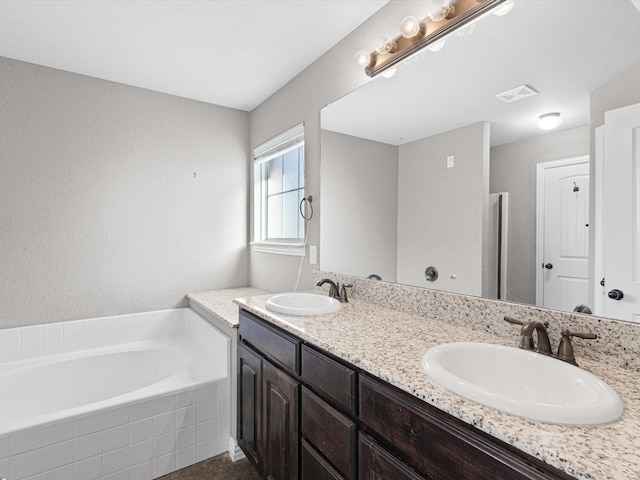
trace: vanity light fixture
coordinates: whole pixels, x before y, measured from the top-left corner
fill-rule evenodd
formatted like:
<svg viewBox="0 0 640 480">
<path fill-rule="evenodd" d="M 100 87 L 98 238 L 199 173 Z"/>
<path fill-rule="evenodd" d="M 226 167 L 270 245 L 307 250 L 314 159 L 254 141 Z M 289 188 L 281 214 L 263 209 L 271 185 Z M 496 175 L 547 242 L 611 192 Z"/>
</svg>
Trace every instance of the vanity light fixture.
<svg viewBox="0 0 640 480">
<path fill-rule="evenodd" d="M 514 0 L 437 0 L 436 5 L 424 20 L 420 21 L 410 16 L 403 19 L 400 28 L 401 34 L 392 39 L 387 36 L 381 37 L 374 52 L 369 53 L 363 50 L 357 53 L 355 59 L 357 65 L 364 68 L 368 76 L 373 77 L 396 65 L 426 47 L 432 46 L 434 51 L 442 47 L 445 37 L 470 24 L 489 12 L 495 12 L 501 6 L 508 3 L 512 4 Z"/>
<path fill-rule="evenodd" d="M 562 123 L 562 119 L 560 113 L 556 112 L 548 113 L 540 116 L 538 121 L 538 125 L 540 129 L 547 130 L 551 130 L 556 128 Z"/>
</svg>

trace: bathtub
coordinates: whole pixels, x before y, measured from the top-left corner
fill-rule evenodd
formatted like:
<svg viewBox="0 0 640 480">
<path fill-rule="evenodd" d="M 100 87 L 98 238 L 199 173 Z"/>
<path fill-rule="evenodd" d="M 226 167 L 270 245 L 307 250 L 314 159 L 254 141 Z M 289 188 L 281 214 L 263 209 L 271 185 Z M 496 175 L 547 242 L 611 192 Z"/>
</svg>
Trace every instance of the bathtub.
<svg viewBox="0 0 640 480">
<path fill-rule="evenodd" d="M 229 339 L 189 308 L 0 330 L 0 476 L 10 480 L 92 480 L 150 480 L 226 451 L 229 436 L 230 414 Z"/>
</svg>

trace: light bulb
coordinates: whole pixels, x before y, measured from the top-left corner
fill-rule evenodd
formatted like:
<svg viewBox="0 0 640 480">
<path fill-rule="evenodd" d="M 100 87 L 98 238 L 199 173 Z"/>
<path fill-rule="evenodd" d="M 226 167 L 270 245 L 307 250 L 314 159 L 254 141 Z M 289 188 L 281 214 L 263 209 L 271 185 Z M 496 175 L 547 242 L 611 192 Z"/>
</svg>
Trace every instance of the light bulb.
<svg viewBox="0 0 640 480">
<path fill-rule="evenodd" d="M 503 16 L 509 13 L 513 7 L 515 5 L 514 4 L 513 0 L 507 0 L 506 2 L 494 10 L 492 13 L 497 16 Z"/>
<path fill-rule="evenodd" d="M 359 50 L 356 54 L 354 58 L 355 63 L 359 66 L 363 68 L 365 68 L 369 66 L 371 62 L 371 57 L 370 53 L 364 50 Z"/>
<path fill-rule="evenodd" d="M 379 38 L 376 48 L 376 52 L 380 54 L 385 54 L 393 52 L 396 46 L 395 42 L 385 35 L 384 35 Z"/>
<path fill-rule="evenodd" d="M 391 78 L 394 76 L 395 76 L 397 70 L 394 66 L 393 68 L 388 69 L 381 74 L 384 78 Z"/>
<path fill-rule="evenodd" d="M 436 52 L 441 50 L 444 46 L 446 41 L 444 39 L 437 42 L 436 42 L 428 47 L 430 51 Z"/>
<path fill-rule="evenodd" d="M 550 130 L 556 128 L 562 123 L 562 119 L 560 113 L 556 112 L 545 114 L 539 117 L 538 125 L 540 129 L 546 130 Z"/>
<path fill-rule="evenodd" d="M 405 38 L 410 38 L 414 37 L 419 34 L 420 28 L 420 23 L 415 16 L 407 16 L 401 21 L 400 27 L 401 35 Z"/>
<path fill-rule="evenodd" d="M 451 5 L 447 4 L 437 10 L 433 12 L 428 15 L 430 19 L 435 22 L 441 21 L 448 17 L 455 12 L 455 8 Z"/>
</svg>

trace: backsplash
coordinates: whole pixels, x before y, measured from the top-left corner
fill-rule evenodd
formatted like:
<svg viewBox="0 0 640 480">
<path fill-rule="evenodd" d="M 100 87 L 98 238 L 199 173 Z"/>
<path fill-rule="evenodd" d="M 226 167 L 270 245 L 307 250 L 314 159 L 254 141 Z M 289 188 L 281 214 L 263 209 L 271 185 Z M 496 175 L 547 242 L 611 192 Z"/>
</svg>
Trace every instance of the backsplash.
<svg viewBox="0 0 640 480">
<path fill-rule="evenodd" d="M 585 340 L 573 337 L 572 341 L 578 361 L 582 357 L 594 361 L 606 362 L 611 365 L 640 372 L 640 325 L 596 316 L 556 311 L 527 305 L 487 299 L 410 286 L 384 282 L 330 272 L 314 271 L 314 284 L 324 278 L 354 285 L 350 292 L 350 298 L 414 315 L 496 335 L 506 339 L 512 339 L 515 347 L 518 343 L 520 327 L 504 322 L 504 316 L 508 315 L 524 321 L 534 319 L 549 323 L 549 335 L 555 352 L 560 339 L 560 331 L 566 328 L 575 331 L 592 332 L 598 335 L 597 340 Z M 325 291 L 326 287 L 315 287 L 319 290 Z"/>
</svg>

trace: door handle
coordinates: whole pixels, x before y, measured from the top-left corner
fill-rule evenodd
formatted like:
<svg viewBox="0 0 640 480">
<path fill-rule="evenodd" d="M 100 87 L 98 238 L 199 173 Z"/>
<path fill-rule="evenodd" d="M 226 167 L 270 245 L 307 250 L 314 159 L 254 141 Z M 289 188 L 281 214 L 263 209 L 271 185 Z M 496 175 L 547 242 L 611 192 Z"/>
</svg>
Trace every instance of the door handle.
<svg viewBox="0 0 640 480">
<path fill-rule="evenodd" d="M 547 263 L 543 265 L 545 269 L 552 269 L 553 267 L 554 266 L 550 263 Z"/>
<path fill-rule="evenodd" d="M 624 296 L 623 292 L 621 290 L 617 289 L 612 289 L 612 290 L 608 292 L 608 297 L 613 300 L 621 300 Z"/>
</svg>

